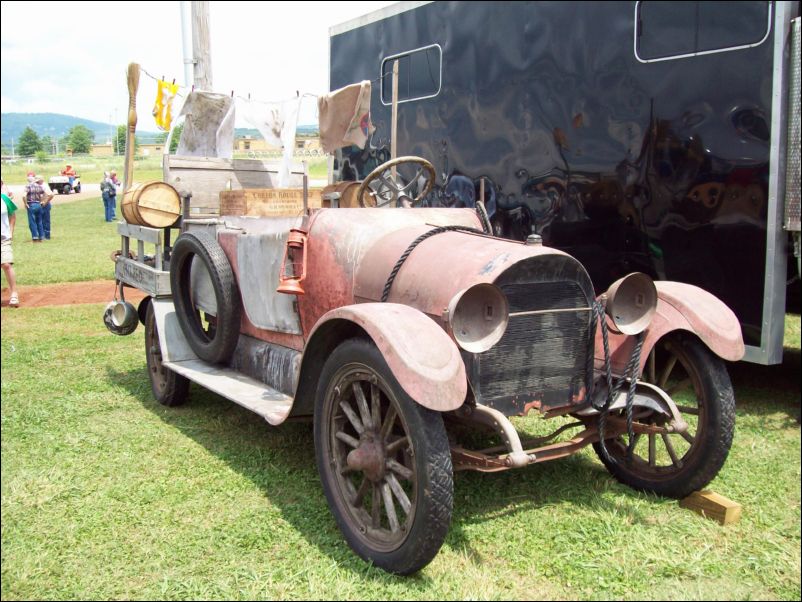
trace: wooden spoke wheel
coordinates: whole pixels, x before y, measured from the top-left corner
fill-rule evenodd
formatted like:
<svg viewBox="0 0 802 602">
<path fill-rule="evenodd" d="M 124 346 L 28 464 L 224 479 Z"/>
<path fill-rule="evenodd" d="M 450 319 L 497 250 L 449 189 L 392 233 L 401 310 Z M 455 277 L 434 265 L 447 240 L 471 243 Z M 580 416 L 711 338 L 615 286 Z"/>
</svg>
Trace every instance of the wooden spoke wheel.
<svg viewBox="0 0 802 602">
<path fill-rule="evenodd" d="M 448 443 L 441 415 L 425 408 L 410 399 L 396 381 L 378 350 L 370 341 L 351 339 L 341 344 L 330 357 L 324 368 L 319 387 L 315 418 L 315 442 L 318 465 L 327 499 L 338 524 L 350 546 L 362 557 L 391 572 L 407 575 L 423 567 L 436 555 L 446 535 L 450 521 L 453 491 L 452 470 Z"/>
<path fill-rule="evenodd" d="M 153 394 L 158 402 L 166 406 L 177 406 L 183 404 L 187 397 L 189 389 L 189 380 L 164 366 L 162 356 L 159 335 L 156 325 L 155 315 L 152 303 L 148 303 L 145 325 L 145 338 L 146 360 Z"/>
<path fill-rule="evenodd" d="M 734 428 L 735 406 L 733 389 L 723 361 L 712 353 L 700 340 L 693 336 L 673 334 L 660 340 L 647 359 L 642 380 L 658 386 L 670 396 L 678 407 L 684 425 L 674 428 L 669 417 L 657 412 L 635 407 L 635 423 L 655 427 L 649 433 L 636 433 L 632 458 L 627 457 L 627 438 L 623 436 L 607 441 L 606 445 L 612 461 L 606 461 L 601 453 L 599 444 L 593 444 L 609 471 L 620 481 L 634 488 L 670 497 L 682 498 L 707 485 L 722 468 L 731 446 Z M 625 410 L 619 410 L 616 415 L 625 419 Z"/>
</svg>

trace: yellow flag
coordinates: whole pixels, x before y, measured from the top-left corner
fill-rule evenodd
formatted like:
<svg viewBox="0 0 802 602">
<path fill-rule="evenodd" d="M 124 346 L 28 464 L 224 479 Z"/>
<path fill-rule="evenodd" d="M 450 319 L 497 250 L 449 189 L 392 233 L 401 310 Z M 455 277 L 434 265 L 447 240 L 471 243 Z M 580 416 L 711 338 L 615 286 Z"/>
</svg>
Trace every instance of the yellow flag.
<svg viewBox="0 0 802 602">
<path fill-rule="evenodd" d="M 155 119 L 157 126 L 164 131 L 169 131 L 171 126 L 172 116 L 172 103 L 179 87 L 177 84 L 171 84 L 165 81 L 158 81 L 157 86 L 157 95 L 153 111 L 153 115 Z"/>
</svg>

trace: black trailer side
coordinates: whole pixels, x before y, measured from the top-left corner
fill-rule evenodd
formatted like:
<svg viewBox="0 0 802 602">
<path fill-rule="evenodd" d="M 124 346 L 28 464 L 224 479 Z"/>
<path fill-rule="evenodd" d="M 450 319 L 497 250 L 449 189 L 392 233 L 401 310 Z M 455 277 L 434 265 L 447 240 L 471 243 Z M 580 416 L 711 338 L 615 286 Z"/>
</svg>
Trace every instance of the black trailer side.
<svg viewBox="0 0 802 602">
<path fill-rule="evenodd" d="M 787 273 L 788 235 L 783 229 L 785 192 L 788 74 L 792 57 L 789 48 L 791 23 L 799 14 L 799 2 L 404 2 L 330 29 L 330 89 L 335 89 L 363 79 L 375 80 L 371 109 L 376 131 L 365 151 L 352 147 L 337 155 L 334 166 L 337 179 L 360 179 L 389 157 L 391 70 L 396 58 L 399 64 L 398 155 L 417 155 L 431 160 L 442 177 L 428 199 L 431 205 L 474 206 L 483 179 L 486 201 L 496 234 L 521 239 L 534 232 L 542 235 L 545 244 L 564 249 L 584 263 L 599 291 L 627 272 L 642 271 L 657 279 L 682 281 L 705 288 L 726 302 L 740 318 L 749 361 L 769 364 L 781 361 Z"/>
</svg>

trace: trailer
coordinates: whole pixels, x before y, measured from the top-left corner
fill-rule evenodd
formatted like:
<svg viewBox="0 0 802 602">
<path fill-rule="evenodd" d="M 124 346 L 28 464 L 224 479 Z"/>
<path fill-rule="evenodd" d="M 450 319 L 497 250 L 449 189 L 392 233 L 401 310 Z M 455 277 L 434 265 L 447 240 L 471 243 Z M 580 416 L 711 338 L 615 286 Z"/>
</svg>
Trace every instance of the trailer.
<svg viewBox="0 0 802 602">
<path fill-rule="evenodd" d="M 376 129 L 364 150 L 353 146 L 337 152 L 331 166 L 332 181 L 360 180 L 390 157 L 393 64 L 398 66 L 396 154 L 422 156 L 433 162 L 439 177 L 424 205 L 471 208 L 482 195 L 496 235 L 521 240 L 532 234 L 581 260 L 599 292 L 630 271 L 642 271 L 657 280 L 677 281 L 702 287 L 724 301 L 737 314 L 747 348 L 745 360 L 769 365 L 781 362 L 787 292 L 798 304 L 800 185 L 799 2 L 402 2 L 330 29 L 330 90 L 361 80 L 374 81 L 370 113 Z"/>
</svg>

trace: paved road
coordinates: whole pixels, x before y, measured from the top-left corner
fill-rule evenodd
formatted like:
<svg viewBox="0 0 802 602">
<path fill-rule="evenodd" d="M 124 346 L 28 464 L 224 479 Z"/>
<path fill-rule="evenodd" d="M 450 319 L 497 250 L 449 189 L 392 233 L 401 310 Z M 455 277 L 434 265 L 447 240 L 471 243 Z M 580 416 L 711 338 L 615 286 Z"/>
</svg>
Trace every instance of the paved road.
<svg viewBox="0 0 802 602">
<path fill-rule="evenodd" d="M 96 198 L 101 196 L 99 184 L 81 183 L 81 193 L 60 194 L 54 193 L 53 204 L 56 205 L 92 198 Z M 22 200 L 24 185 L 13 185 L 9 187 L 14 194 L 14 201 Z M 22 204 L 17 202 L 18 207 Z"/>
<path fill-rule="evenodd" d="M 76 201 L 80 201 L 87 199 L 95 198 L 100 196 L 100 184 L 85 184 L 81 181 L 81 192 L 73 192 L 69 194 L 53 194 L 53 205 L 62 205 L 66 203 L 72 203 Z M 25 185 L 18 186 L 8 186 L 14 194 L 14 200 L 22 200 L 22 191 L 25 190 Z M 22 203 L 17 203 L 18 207 Z"/>
</svg>

